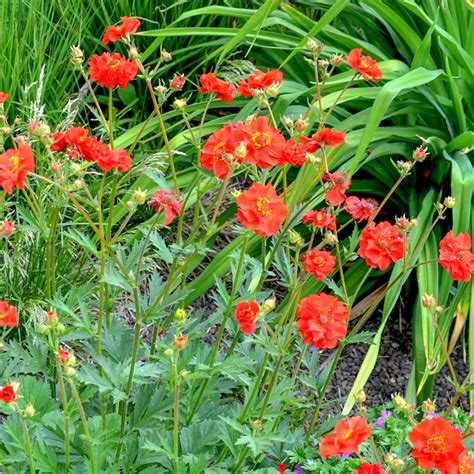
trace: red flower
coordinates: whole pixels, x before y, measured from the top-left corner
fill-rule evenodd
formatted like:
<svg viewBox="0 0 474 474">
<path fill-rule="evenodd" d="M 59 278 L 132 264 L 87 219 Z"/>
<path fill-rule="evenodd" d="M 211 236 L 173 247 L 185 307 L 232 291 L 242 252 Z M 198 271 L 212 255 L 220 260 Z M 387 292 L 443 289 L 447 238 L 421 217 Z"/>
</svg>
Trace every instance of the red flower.
<svg viewBox="0 0 474 474">
<path fill-rule="evenodd" d="M 359 450 L 360 446 L 369 436 L 372 428 L 368 426 L 366 418 L 358 416 L 350 417 L 352 418 L 340 420 L 336 425 L 333 432 L 325 436 L 320 438 L 320 455 L 325 458 L 337 455 L 356 452 Z"/>
<path fill-rule="evenodd" d="M 247 96 L 253 96 L 253 91 L 269 87 L 270 86 L 275 85 L 279 86 L 282 82 L 283 78 L 282 72 L 277 70 L 267 70 L 266 74 L 262 71 L 257 69 L 255 73 L 250 76 L 246 81 L 243 80 L 239 82 L 237 92 L 242 95 Z"/>
<path fill-rule="evenodd" d="M 305 343 L 309 344 L 313 343 L 317 348 L 326 349 L 334 348 L 339 340 L 345 336 L 347 332 L 346 322 L 349 316 L 348 309 L 341 301 L 332 296 L 323 292 L 317 295 L 310 295 L 302 299 L 298 306 L 298 317 L 297 326 L 304 339 Z"/>
<path fill-rule="evenodd" d="M 250 301 L 244 301 L 240 302 L 236 305 L 235 312 L 235 318 L 239 324 L 240 328 L 244 334 L 251 334 L 255 332 L 256 328 L 255 322 L 259 314 L 260 308 L 258 304 L 254 299 Z"/>
<path fill-rule="evenodd" d="M 371 79 L 376 82 L 383 77 L 383 73 L 377 65 L 377 63 L 372 57 L 368 56 L 361 56 L 362 52 L 362 49 L 353 49 L 346 58 L 349 65 L 350 66 L 358 71 L 363 77 L 366 82 Z"/>
<path fill-rule="evenodd" d="M 334 271 L 336 259 L 332 256 L 330 252 L 326 251 L 311 250 L 306 254 L 302 256 L 302 259 L 305 264 L 305 270 L 315 276 L 319 280 L 324 280 L 328 275 Z"/>
<path fill-rule="evenodd" d="M 277 471 L 281 474 L 285 472 L 288 468 L 289 467 L 285 464 L 280 464 L 277 469 Z"/>
<path fill-rule="evenodd" d="M 456 237 L 451 229 L 447 234 L 440 242 L 440 249 L 438 262 L 440 263 L 442 267 L 450 273 L 453 280 L 461 280 L 469 282 L 474 271 L 474 255 L 471 251 L 471 239 L 468 233 L 460 233 Z"/>
<path fill-rule="evenodd" d="M 1 388 L 0 389 L 0 400 L 1 400 L 6 403 L 11 403 L 17 399 L 15 388 L 11 385 L 7 385 Z"/>
<path fill-rule="evenodd" d="M 249 142 L 247 150 L 247 154 L 243 161 L 247 163 L 255 164 L 261 168 L 265 168 L 282 163 L 282 153 L 286 146 L 286 142 L 280 131 L 270 126 L 267 117 L 258 117 L 249 124 L 244 126 L 243 129 L 247 134 L 249 138 Z"/>
<path fill-rule="evenodd" d="M 336 147 L 344 143 L 345 142 L 346 134 L 345 132 L 333 130 L 325 127 L 313 134 L 311 138 L 302 137 L 302 141 L 306 143 L 309 152 L 313 153 L 319 149 L 323 146 Z"/>
<path fill-rule="evenodd" d="M 206 169 L 212 170 L 217 177 L 223 179 L 227 178 L 230 173 L 230 168 L 229 163 L 233 160 L 239 161 L 240 160 L 235 154 L 236 148 L 247 141 L 247 134 L 242 130 L 242 126 L 236 125 L 229 123 L 209 136 L 202 150 L 200 157 L 201 166 Z"/>
<path fill-rule="evenodd" d="M 101 55 L 93 54 L 89 63 L 89 72 L 91 81 L 96 82 L 100 85 L 112 88 L 118 86 L 121 88 L 125 88 L 131 80 L 133 80 L 136 76 L 138 71 L 138 67 L 135 61 L 129 60 L 117 53 L 111 54 L 107 52 Z"/>
<path fill-rule="evenodd" d="M 405 244 L 403 236 L 399 229 L 388 222 L 384 221 L 376 225 L 372 223 L 362 231 L 360 239 L 360 245 L 358 253 L 366 262 L 370 266 L 382 270 L 386 270 L 391 263 L 399 260 L 404 256 L 405 248 Z"/>
<path fill-rule="evenodd" d="M 297 143 L 294 138 L 290 138 L 283 149 L 281 162 L 285 164 L 287 163 L 296 166 L 302 166 L 306 161 L 306 155 L 308 152 L 307 146 L 304 142 Z"/>
<path fill-rule="evenodd" d="M 161 190 L 154 192 L 151 198 L 147 203 L 155 206 L 156 213 L 160 212 L 162 206 L 165 216 L 164 225 L 169 225 L 173 221 L 175 217 L 180 215 L 181 208 L 184 200 L 179 200 L 175 192 L 167 190 Z"/>
<path fill-rule="evenodd" d="M 35 162 L 32 150 L 30 146 L 21 143 L 16 151 L 16 149 L 10 149 L 0 155 L 0 185 L 8 195 L 13 192 L 13 188 L 16 186 L 20 189 L 24 189 L 24 182 L 26 177 L 29 172 L 33 172 L 35 168 Z"/>
<path fill-rule="evenodd" d="M 176 345 L 178 349 L 184 349 L 186 346 L 188 341 L 188 337 L 184 336 L 179 336 L 175 338 L 174 343 Z"/>
<path fill-rule="evenodd" d="M 50 311 L 46 313 L 47 321 L 51 324 L 56 323 L 58 320 L 57 313 L 54 311 Z"/>
<path fill-rule="evenodd" d="M 2 91 L 0 91 L 0 105 L 6 102 L 10 95 L 9 94 Z"/>
<path fill-rule="evenodd" d="M 5 301 L 0 301 L 0 327 L 14 327 L 18 326 L 17 313 L 17 308 Z"/>
<path fill-rule="evenodd" d="M 130 171 L 131 162 L 131 158 L 128 156 L 126 151 L 122 149 L 112 149 L 107 145 L 103 143 L 99 142 L 101 146 L 96 148 L 97 154 L 96 159 L 96 163 L 101 170 L 105 172 L 111 171 L 113 168 L 117 168 L 121 172 L 126 172 Z"/>
<path fill-rule="evenodd" d="M 460 454 L 459 460 L 459 464 L 454 467 L 450 467 L 443 471 L 443 474 L 474 474 L 474 459 L 470 458 L 467 451 Z"/>
<path fill-rule="evenodd" d="M 223 81 L 217 78 L 214 73 L 210 72 L 211 73 L 202 74 L 199 79 L 201 85 L 198 89 L 199 93 L 200 92 L 216 93 L 216 98 L 224 101 L 225 102 L 230 102 L 234 99 L 235 95 L 235 87 L 232 83 Z"/>
<path fill-rule="evenodd" d="M 336 230 L 336 218 L 324 210 L 318 210 L 316 211 L 312 210 L 304 214 L 302 220 L 303 224 L 314 224 L 317 228 L 322 229 L 327 228 L 330 230 Z"/>
<path fill-rule="evenodd" d="M 463 435 L 448 421 L 440 417 L 425 419 L 413 428 L 408 437 L 414 448 L 410 454 L 417 462 L 420 467 L 425 470 L 438 469 L 444 472 L 448 469 L 458 466 L 460 455 L 467 450 L 463 445 Z"/>
<path fill-rule="evenodd" d="M 323 176 L 323 180 L 327 182 L 332 183 L 332 185 L 326 194 L 325 200 L 333 206 L 336 206 L 342 203 L 347 197 L 344 192 L 346 190 L 349 188 L 351 181 L 349 177 L 346 173 L 336 172 L 334 173 L 327 173 Z"/>
<path fill-rule="evenodd" d="M 69 351 L 64 350 L 60 349 L 57 353 L 57 356 L 63 364 L 69 361 L 70 355 Z"/>
<path fill-rule="evenodd" d="M 258 234 L 264 236 L 269 236 L 277 233 L 282 223 L 286 218 L 288 214 L 288 209 L 271 184 L 264 185 L 255 181 L 250 188 L 239 195 L 237 199 L 238 207 L 238 214 L 242 226 L 252 230 Z"/>
<path fill-rule="evenodd" d="M 358 222 L 371 219 L 378 207 L 378 202 L 375 200 L 370 198 L 368 199 L 360 199 L 355 196 L 348 197 L 344 203 L 344 208 L 348 214 L 350 214 L 353 219 L 358 219 Z"/>
<path fill-rule="evenodd" d="M 8 220 L 4 220 L 0 227 L 0 233 L 1 233 L 3 237 L 7 237 L 11 235 L 13 232 L 15 228 L 15 227 L 14 223 Z"/>
<path fill-rule="evenodd" d="M 380 464 L 373 465 L 368 463 L 362 463 L 357 470 L 354 470 L 352 474 L 384 474 L 385 472 L 383 468 Z"/>
<path fill-rule="evenodd" d="M 132 18 L 124 16 L 120 18 L 123 24 L 116 26 L 108 26 L 105 32 L 104 36 L 102 40 L 103 44 L 106 45 L 110 42 L 114 42 L 121 38 L 126 39 L 129 34 L 135 34 L 141 22 L 136 18 Z"/>
<path fill-rule="evenodd" d="M 185 77 L 182 75 L 177 75 L 173 77 L 174 78 L 170 81 L 170 85 L 171 89 L 176 90 L 181 90 L 183 87 L 185 83 Z"/>
</svg>

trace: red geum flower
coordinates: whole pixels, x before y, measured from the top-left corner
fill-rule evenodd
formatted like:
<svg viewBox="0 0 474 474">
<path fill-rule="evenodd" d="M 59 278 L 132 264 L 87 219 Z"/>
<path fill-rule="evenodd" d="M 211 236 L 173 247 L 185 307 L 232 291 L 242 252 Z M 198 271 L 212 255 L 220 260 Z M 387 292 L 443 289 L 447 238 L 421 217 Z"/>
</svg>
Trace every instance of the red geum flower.
<svg viewBox="0 0 474 474">
<path fill-rule="evenodd" d="M 235 318 L 244 334 L 251 334 L 255 332 L 256 328 L 255 322 L 259 314 L 260 308 L 258 304 L 254 299 L 250 301 L 244 301 L 240 302 L 236 305 L 235 312 Z"/>
<path fill-rule="evenodd" d="M 56 323 L 58 320 L 57 313 L 54 311 L 50 311 L 46 313 L 47 321 L 51 324 Z"/>
<path fill-rule="evenodd" d="M 445 473 L 447 469 L 458 467 L 460 455 L 467 450 L 463 445 L 463 435 L 448 421 L 440 417 L 425 419 L 413 428 L 408 437 L 414 448 L 410 454 L 417 462 L 420 467 L 425 470 L 438 469 Z"/>
<path fill-rule="evenodd" d="M 288 209 L 271 184 L 264 185 L 255 181 L 250 188 L 239 195 L 237 199 L 238 209 L 238 215 L 242 226 L 252 230 L 258 234 L 264 236 L 269 236 L 277 233 L 282 223 L 286 218 L 288 214 Z"/>
<path fill-rule="evenodd" d="M 183 204 L 183 200 L 179 200 L 175 192 L 170 190 L 160 190 L 155 192 L 154 192 L 151 198 L 148 202 L 148 204 L 156 206 L 155 207 L 156 212 L 160 212 L 162 207 L 165 215 L 164 225 L 169 225 L 173 221 L 175 217 L 180 215 L 181 208 Z"/>
<path fill-rule="evenodd" d="M 283 79 L 283 75 L 281 71 L 275 70 L 267 70 L 266 74 L 262 71 L 257 69 L 247 80 L 240 80 L 237 91 L 240 94 L 246 96 L 253 96 L 253 91 L 261 89 L 266 88 L 273 85 L 281 85 Z"/>
<path fill-rule="evenodd" d="M 69 351 L 61 349 L 59 351 L 58 349 L 57 355 L 58 359 L 63 363 L 65 363 L 69 361 L 70 355 Z"/>
<path fill-rule="evenodd" d="M 320 447 L 319 451 L 321 456 L 325 458 L 342 454 L 358 452 L 361 444 L 370 436 L 371 428 L 367 423 L 366 417 L 354 416 L 350 418 L 341 420 L 336 424 L 333 432 L 325 436 L 320 438 Z"/>
<path fill-rule="evenodd" d="M 177 336 L 174 341 L 174 343 L 178 349 L 184 349 L 186 346 L 188 341 L 188 337 L 184 336 Z"/>
<path fill-rule="evenodd" d="M 336 230 L 336 218 L 327 212 L 323 209 L 324 210 L 316 210 L 318 211 L 311 210 L 304 214 L 302 220 L 303 224 L 314 224 L 317 228 L 322 229 L 327 228 L 330 230 Z"/>
<path fill-rule="evenodd" d="M 366 82 L 371 78 L 374 82 L 378 82 L 383 76 L 383 73 L 377 65 L 377 63 L 372 57 L 368 56 L 362 56 L 362 49 L 358 48 L 351 50 L 346 59 L 349 65 L 350 66 L 358 71 L 363 77 Z"/>
<path fill-rule="evenodd" d="M 298 306 L 298 317 L 297 326 L 304 339 L 305 343 L 309 344 L 313 343 L 315 347 L 322 349 L 330 349 L 335 347 L 340 339 L 346 336 L 347 331 L 346 322 L 349 316 L 348 309 L 341 301 L 332 296 L 322 292 L 323 293 L 310 295 L 302 299 Z"/>
<path fill-rule="evenodd" d="M 443 474 L 474 474 L 474 459 L 470 458 L 468 452 L 466 451 L 459 456 L 459 464 L 454 467 L 449 467 L 443 471 Z"/>
<path fill-rule="evenodd" d="M 0 233 L 1 233 L 3 237 L 7 237 L 11 235 L 13 232 L 15 228 L 15 227 L 14 223 L 8 220 L 4 220 L 0 227 Z"/>
<path fill-rule="evenodd" d="M 438 261 L 444 269 L 450 273 L 453 280 L 460 280 L 469 282 L 474 271 L 474 255 L 471 251 L 471 236 L 467 233 L 459 233 L 456 237 L 452 231 L 451 229 L 440 242 L 440 248 Z"/>
<path fill-rule="evenodd" d="M 217 177 L 223 179 L 227 178 L 230 173 L 230 160 L 240 161 L 240 158 L 235 155 L 236 148 L 242 144 L 246 147 L 247 135 L 242 129 L 241 124 L 235 125 L 229 123 L 215 132 L 207 138 L 207 140 L 201 151 L 200 160 L 201 166 L 206 169 L 212 170 Z"/>
<path fill-rule="evenodd" d="M 0 301 L 0 327 L 14 327 L 18 326 L 17 313 L 17 309 L 15 306 L 11 305 L 6 301 Z"/>
<path fill-rule="evenodd" d="M 360 239 L 360 245 L 358 253 L 365 260 L 367 265 L 382 270 L 386 270 L 391 263 L 400 260 L 404 255 L 406 246 L 404 240 L 403 235 L 397 227 L 392 225 L 388 221 L 383 221 L 378 224 L 372 223 L 362 231 Z"/>
<path fill-rule="evenodd" d="M 19 189 L 24 189 L 24 182 L 26 177 L 29 172 L 33 172 L 35 168 L 35 162 L 32 150 L 30 146 L 24 144 L 20 144 L 17 149 L 10 149 L 0 155 L 0 185 L 7 194 L 11 194 L 16 185 Z"/>
<path fill-rule="evenodd" d="M 347 197 L 344 192 L 346 190 L 349 188 L 351 181 L 348 175 L 345 173 L 338 172 L 330 173 L 326 172 L 323 177 L 323 180 L 332 184 L 332 185 L 326 193 L 325 200 L 333 206 L 336 206 L 342 203 Z"/>
<path fill-rule="evenodd" d="M 181 90 L 183 87 L 185 83 L 185 77 L 182 75 L 177 75 L 173 77 L 174 78 L 170 81 L 170 85 L 171 89 L 176 90 Z"/>
<path fill-rule="evenodd" d="M 243 127 L 244 132 L 248 134 L 248 139 L 247 156 L 241 160 L 247 163 L 254 164 L 261 168 L 265 168 L 282 163 L 282 154 L 286 146 L 286 142 L 280 131 L 270 126 L 267 117 L 259 117 Z"/>
<path fill-rule="evenodd" d="M 94 54 L 91 58 L 89 64 L 89 72 L 91 81 L 96 82 L 100 85 L 112 88 L 119 86 L 120 88 L 124 88 L 136 77 L 138 70 L 137 62 L 129 60 L 117 53 L 111 54 L 107 52 L 100 55 Z"/>
<path fill-rule="evenodd" d="M 104 172 L 108 172 L 115 168 L 120 172 L 126 172 L 130 171 L 131 162 L 131 158 L 128 156 L 126 151 L 122 149 L 111 149 L 107 144 L 101 143 L 100 147 L 96 148 L 97 153 L 95 161 L 98 167 Z"/>
<path fill-rule="evenodd" d="M 306 161 L 306 155 L 308 152 L 307 145 L 301 141 L 300 143 L 296 142 L 294 138 L 290 138 L 286 143 L 285 147 L 283 148 L 281 160 L 282 164 L 290 164 L 293 166 L 302 166 Z"/>
<path fill-rule="evenodd" d="M 277 469 L 277 471 L 281 474 L 285 472 L 288 468 L 289 467 L 285 464 L 280 464 Z"/>
<path fill-rule="evenodd" d="M 200 76 L 199 80 L 201 85 L 198 89 L 199 92 L 215 93 L 217 99 L 221 99 L 225 102 L 230 102 L 234 99 L 235 95 L 235 88 L 234 84 L 220 80 L 214 73 L 210 72 Z"/>
<path fill-rule="evenodd" d="M 140 24 L 140 20 L 136 18 L 125 17 L 120 17 L 122 24 L 116 26 L 112 25 L 107 27 L 102 41 L 105 46 L 110 42 L 114 42 L 121 38 L 126 39 L 128 35 L 135 34 Z"/>
<path fill-rule="evenodd" d="M 8 99 L 10 95 L 9 94 L 2 91 L 0 91 L 0 105 L 6 102 Z"/>
<path fill-rule="evenodd" d="M 11 385 L 7 385 L 0 388 L 0 400 L 8 404 L 11 403 L 17 399 L 15 388 Z"/>
<path fill-rule="evenodd" d="M 330 252 L 326 251 L 311 250 L 306 254 L 302 256 L 302 260 L 305 264 L 305 270 L 315 276 L 319 280 L 324 280 L 328 275 L 334 271 L 336 259 L 332 256 Z"/>
<path fill-rule="evenodd" d="M 372 218 L 378 207 L 378 202 L 371 198 L 366 199 L 364 198 L 361 199 L 355 196 L 349 196 L 344 203 L 344 208 L 349 215 L 354 219 L 356 219 L 360 222 Z"/>
<path fill-rule="evenodd" d="M 383 468 L 379 463 L 375 465 L 367 463 L 362 463 L 357 470 L 354 470 L 352 474 L 384 474 L 385 472 Z"/>
<path fill-rule="evenodd" d="M 323 146 L 336 147 L 344 143 L 346 136 L 346 132 L 338 131 L 325 127 L 318 131 L 309 138 L 302 137 L 302 141 L 306 144 L 308 151 L 312 153 L 318 150 Z"/>
</svg>

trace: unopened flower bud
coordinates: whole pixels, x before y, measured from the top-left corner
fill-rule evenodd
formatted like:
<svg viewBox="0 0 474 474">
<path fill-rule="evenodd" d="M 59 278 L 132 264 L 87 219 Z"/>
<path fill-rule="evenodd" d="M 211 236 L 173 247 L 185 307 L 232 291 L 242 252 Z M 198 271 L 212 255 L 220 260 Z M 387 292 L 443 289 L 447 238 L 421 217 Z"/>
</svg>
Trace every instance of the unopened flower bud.
<svg viewBox="0 0 474 474">
<path fill-rule="evenodd" d="M 416 410 L 416 406 L 413 404 L 409 404 L 407 403 L 403 411 L 407 414 L 413 414 Z"/>
<path fill-rule="evenodd" d="M 359 406 L 358 410 L 360 414 L 366 414 L 368 410 L 368 408 L 364 405 L 360 405 L 362 406 Z"/>
<path fill-rule="evenodd" d="M 355 395 L 356 402 L 361 404 L 365 402 L 367 398 L 365 393 L 364 390 L 359 390 L 361 391 L 357 392 L 356 397 Z"/>
<path fill-rule="evenodd" d="M 321 163 L 321 158 L 314 155 L 315 154 L 310 153 L 306 153 L 305 157 L 307 161 L 314 164 L 318 164 Z"/>
<path fill-rule="evenodd" d="M 336 245 L 338 243 L 338 239 L 337 235 L 330 231 L 327 231 L 325 234 L 324 239 L 326 243 L 332 246 Z"/>
<path fill-rule="evenodd" d="M 262 306 L 262 310 L 264 313 L 268 313 L 274 310 L 276 306 L 276 299 L 274 298 L 269 298 L 265 300 Z"/>
<path fill-rule="evenodd" d="M 8 135 L 12 133 L 13 131 L 13 129 L 11 127 L 5 126 L 0 129 L 3 134 Z"/>
<path fill-rule="evenodd" d="M 247 147 L 245 143 L 246 142 L 241 142 L 236 148 L 234 151 L 234 155 L 238 158 L 245 158 L 247 155 Z"/>
<path fill-rule="evenodd" d="M 294 122 L 290 117 L 284 116 L 283 115 L 282 120 L 283 124 L 287 127 L 289 128 L 293 128 L 295 124 L 294 123 Z"/>
<path fill-rule="evenodd" d="M 58 320 L 57 313 L 54 311 L 50 311 L 46 313 L 46 316 L 47 320 L 50 324 L 54 324 L 58 322 Z"/>
<path fill-rule="evenodd" d="M 63 334 L 65 331 L 65 326 L 61 323 L 60 322 L 57 326 L 57 330 L 59 334 Z"/>
<path fill-rule="evenodd" d="M 436 411 L 436 407 L 435 402 L 429 399 L 426 399 L 422 404 L 422 411 L 425 413 L 433 413 Z"/>
<path fill-rule="evenodd" d="M 134 208 L 135 204 L 132 200 L 128 200 L 126 203 L 127 208 L 132 209 Z"/>
<path fill-rule="evenodd" d="M 390 453 L 386 453 L 384 457 L 384 460 L 389 464 L 391 464 L 395 459 L 395 457 Z"/>
<path fill-rule="evenodd" d="M 4 342 L 0 342 L 0 351 L 3 351 L 5 349 L 5 345 L 2 343 Z"/>
<path fill-rule="evenodd" d="M 427 308 L 431 308 L 435 306 L 436 304 L 436 300 L 434 296 L 434 295 L 429 294 L 425 294 L 422 298 L 422 305 Z"/>
<path fill-rule="evenodd" d="M 407 404 L 407 403 L 403 397 L 399 394 L 395 394 L 392 398 L 392 399 L 395 409 L 402 410 L 404 410 Z"/>
<path fill-rule="evenodd" d="M 231 194 L 232 194 L 233 198 L 236 199 L 242 194 L 242 191 L 238 190 L 233 190 Z"/>
<path fill-rule="evenodd" d="M 84 180 L 80 179 L 78 179 L 73 182 L 73 188 L 79 190 L 84 188 L 85 187 L 85 183 Z"/>
<path fill-rule="evenodd" d="M 27 405 L 24 410 L 24 415 L 27 417 L 33 417 L 35 414 L 35 410 L 32 404 L 31 403 Z"/>
<path fill-rule="evenodd" d="M 276 97 L 278 94 L 280 88 L 280 84 L 278 83 L 274 83 L 269 86 L 266 89 L 268 96 L 272 97 Z"/>
<path fill-rule="evenodd" d="M 323 45 L 320 44 L 311 38 L 307 40 L 306 46 L 308 50 L 317 54 L 321 53 L 323 49 Z"/>
<path fill-rule="evenodd" d="M 173 107 L 177 110 L 183 110 L 185 107 L 187 103 L 188 102 L 184 99 L 176 99 L 173 103 Z"/>
<path fill-rule="evenodd" d="M 170 348 L 169 348 L 164 351 L 164 355 L 168 357 L 172 357 L 174 353 L 174 351 Z"/>
<path fill-rule="evenodd" d="M 187 370 L 184 370 L 180 371 L 179 375 L 182 377 L 185 377 L 191 373 L 191 372 Z"/>
<path fill-rule="evenodd" d="M 252 422 L 252 425 L 254 429 L 259 429 L 262 425 L 262 424 L 261 420 L 257 419 Z"/>
<path fill-rule="evenodd" d="M 146 192 L 143 191 L 139 188 L 136 189 L 138 190 L 135 190 L 132 196 L 132 198 L 137 204 L 141 205 L 145 203 L 147 196 Z"/>
<path fill-rule="evenodd" d="M 405 463 L 402 459 L 398 458 L 399 459 L 395 459 L 391 464 L 391 466 L 397 473 L 405 468 Z"/>
<path fill-rule="evenodd" d="M 341 65 L 343 60 L 342 56 L 339 54 L 335 54 L 331 56 L 330 60 L 330 64 L 336 67 Z"/>
<path fill-rule="evenodd" d="M 6 116 L 4 114 L 0 114 L 0 121 L 6 121 Z"/>
<path fill-rule="evenodd" d="M 449 196 L 444 199 L 443 203 L 446 208 L 454 208 L 456 201 L 454 197 L 450 196 Z"/>
<path fill-rule="evenodd" d="M 295 123 L 295 127 L 296 129 L 299 133 L 303 133 L 306 129 L 308 125 L 308 121 L 304 119 L 300 118 L 302 119 L 298 119 Z"/>
<path fill-rule="evenodd" d="M 16 117 L 14 121 L 15 124 L 18 125 L 22 124 L 23 122 L 22 118 L 18 117 Z"/>
<path fill-rule="evenodd" d="M 70 59 L 73 65 L 78 66 L 80 66 L 84 61 L 84 56 L 82 51 L 79 47 L 75 46 L 71 46 L 71 54 Z"/>
<path fill-rule="evenodd" d="M 289 237 L 290 243 L 294 244 L 298 247 L 303 247 L 304 245 L 304 241 L 299 233 L 293 230 L 290 230 L 289 233 Z"/>
<path fill-rule="evenodd" d="M 184 309 L 180 308 L 176 310 L 175 315 L 177 320 L 182 321 L 186 319 L 187 315 L 187 313 Z"/>
<path fill-rule="evenodd" d="M 444 209 L 444 204 L 440 202 L 437 202 L 435 205 L 436 210 L 441 211 Z"/>
<path fill-rule="evenodd" d="M 128 55 L 130 59 L 135 60 L 138 58 L 139 58 L 139 53 L 136 47 L 132 45 L 130 48 Z"/>
<path fill-rule="evenodd" d="M 55 174 L 60 175 L 61 171 L 61 164 L 57 161 L 53 160 L 51 163 L 51 169 Z"/>
<path fill-rule="evenodd" d="M 51 130 L 48 124 L 46 123 L 40 123 L 37 128 L 36 130 L 36 134 L 41 137 L 43 137 L 49 135 L 51 132 Z"/>
<path fill-rule="evenodd" d="M 164 49 L 162 49 L 160 56 L 161 60 L 167 62 L 172 60 L 172 55 L 169 53 Z"/>
<path fill-rule="evenodd" d="M 429 154 L 429 153 L 426 148 L 420 146 L 416 148 L 413 153 L 413 159 L 420 162 L 424 161 L 425 159 Z"/>
<path fill-rule="evenodd" d="M 157 93 L 161 95 L 165 95 L 168 90 L 168 88 L 162 85 L 158 85 L 160 86 L 156 86 L 154 89 Z"/>
<path fill-rule="evenodd" d="M 439 306 L 436 306 L 435 311 L 438 313 L 443 313 L 445 309 L 445 307 L 441 305 L 437 305 Z"/>
<path fill-rule="evenodd" d="M 323 79 L 326 80 L 330 78 L 330 74 L 329 72 L 325 72 L 324 74 L 323 72 Z"/>
<path fill-rule="evenodd" d="M 185 77 L 182 75 L 177 75 L 170 81 L 170 85 L 171 89 L 176 90 L 181 90 L 183 87 L 185 83 Z"/>
<path fill-rule="evenodd" d="M 44 324 L 40 324 L 42 325 L 39 325 L 38 329 L 41 334 L 46 334 L 50 331 L 50 327 Z"/>
<path fill-rule="evenodd" d="M 66 375 L 66 376 L 70 377 L 74 377 L 76 374 L 76 369 L 70 366 L 65 366 L 64 370 Z"/>
<path fill-rule="evenodd" d="M 324 59 L 322 60 L 318 60 L 318 66 L 324 69 L 328 67 L 329 65 L 329 61 L 328 61 Z"/>
<path fill-rule="evenodd" d="M 396 164 L 397 164 L 397 168 L 404 174 L 408 173 L 411 169 L 411 163 L 406 161 L 399 160 Z"/>
</svg>

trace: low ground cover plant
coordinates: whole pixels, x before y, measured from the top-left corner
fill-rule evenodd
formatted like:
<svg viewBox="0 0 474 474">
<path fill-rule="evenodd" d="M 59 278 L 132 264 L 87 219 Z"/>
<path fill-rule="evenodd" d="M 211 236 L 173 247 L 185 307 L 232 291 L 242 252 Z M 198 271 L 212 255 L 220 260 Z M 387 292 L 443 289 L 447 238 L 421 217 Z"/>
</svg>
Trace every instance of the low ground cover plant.
<svg viewBox="0 0 474 474">
<path fill-rule="evenodd" d="M 451 317 L 467 293 L 474 268 L 470 234 L 446 229 L 443 222 L 456 206 L 456 198 L 445 195 L 413 216 L 391 215 L 387 208 L 398 187 L 429 155 L 430 140 L 422 137 L 406 158 L 389 162 L 399 177 L 382 200 L 351 190 L 352 169 L 335 165 L 346 147 L 347 133 L 329 126 L 335 108 L 353 84 L 369 85 L 385 80 L 382 66 L 360 48 L 327 56 L 322 45 L 310 38 L 301 53 L 314 74 L 314 94 L 307 108 L 297 116 L 278 115 L 274 106 L 286 78 L 279 69 L 257 70 L 235 81 L 210 71 L 190 78 L 176 72 L 165 81 L 156 79 L 159 69 L 172 63 L 173 55 L 161 47 L 158 61 L 148 66 L 133 40 L 141 25 L 137 18 L 122 17 L 119 23 L 108 27 L 102 41 L 111 51 L 93 55 L 87 63 L 80 47 L 72 47 L 71 61 L 92 99 L 89 123 L 76 123 L 69 117 L 55 125 L 39 120 L 9 122 L 2 114 L 0 169 L 4 287 L 0 309 L 2 333 L 0 407 L 4 415 L 0 437 L 0 462 L 5 472 L 249 472 L 408 472 L 436 470 L 445 473 L 470 472 L 474 467 L 469 455 L 472 419 L 457 403 L 472 387 L 471 373 L 461 381 L 451 361 Z M 397 395 L 383 407 L 368 407 L 362 389 L 350 395 L 343 415 L 329 411 L 328 389 L 345 347 L 373 341 L 364 326 L 382 304 L 394 305 L 393 291 L 405 284 L 412 270 L 427 266 L 453 282 L 448 295 L 422 294 L 419 298 L 433 334 L 437 357 L 429 360 L 433 373 L 447 363 L 455 395 L 448 407 L 438 407 L 430 400 L 412 403 Z M 114 106 L 114 96 L 135 81 L 143 81 L 153 110 L 144 124 L 120 136 L 122 115 Z M 197 300 L 192 293 L 200 273 L 228 267 L 224 278 L 217 276 Z M 324 99 L 327 82 L 338 73 L 345 86 L 329 105 Z M 172 107 L 187 129 L 175 140 L 172 120 L 164 121 L 163 110 Z M 239 100 L 235 121 L 225 115 L 208 121 L 209 110 L 230 105 Z M 421 251 L 425 242 L 440 228 L 444 232 L 436 256 Z M 153 124 L 165 148 L 153 151 L 144 139 Z M 195 171 L 191 176 L 180 174 L 182 152 L 192 157 Z M 375 276 L 385 282 L 375 290 L 368 282 Z M 10 100 L 7 92 L 0 93 L 0 103 Z M 194 110 L 193 101 L 202 101 L 205 106 Z M 421 391 L 430 371 L 417 387 Z"/>
</svg>

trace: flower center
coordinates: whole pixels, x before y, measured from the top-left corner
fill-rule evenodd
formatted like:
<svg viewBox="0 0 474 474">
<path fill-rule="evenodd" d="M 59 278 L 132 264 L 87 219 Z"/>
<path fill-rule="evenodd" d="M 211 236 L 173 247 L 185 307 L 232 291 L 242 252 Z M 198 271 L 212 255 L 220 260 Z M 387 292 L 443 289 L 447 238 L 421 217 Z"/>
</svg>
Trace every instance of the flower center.
<svg viewBox="0 0 474 474">
<path fill-rule="evenodd" d="M 257 149 L 267 146 L 271 143 L 271 138 L 269 134 L 265 132 L 257 132 L 252 135 L 251 139 L 254 145 Z"/>
<path fill-rule="evenodd" d="M 369 66 L 366 61 L 362 59 L 360 62 L 360 66 L 364 68 L 367 68 Z"/>
<path fill-rule="evenodd" d="M 245 314 L 245 318 L 250 321 L 252 321 L 254 318 L 255 314 L 252 310 L 248 310 Z"/>
<path fill-rule="evenodd" d="M 321 324 L 325 324 L 329 321 L 328 320 L 326 316 L 321 316 L 319 319 L 319 320 Z"/>
<path fill-rule="evenodd" d="M 377 242 L 379 247 L 382 251 L 386 251 L 388 248 L 388 242 L 384 239 L 379 239 Z"/>
<path fill-rule="evenodd" d="M 0 313 L 0 320 L 5 319 L 6 318 L 6 314 L 2 313 Z"/>
<path fill-rule="evenodd" d="M 10 170 L 11 174 L 12 173 L 16 172 L 20 167 L 21 163 L 21 158 L 17 155 L 15 155 L 10 158 L 11 167 Z"/>
<path fill-rule="evenodd" d="M 429 451 L 435 455 L 439 455 L 440 454 L 446 450 L 446 445 L 444 436 L 440 435 L 432 435 L 427 441 L 426 445 Z"/>
<path fill-rule="evenodd" d="M 264 197 L 259 197 L 256 202 L 256 206 L 257 210 L 262 217 L 269 216 L 272 212 L 270 208 L 269 209 L 270 200 Z"/>
<path fill-rule="evenodd" d="M 324 266 L 325 262 L 326 262 L 324 258 L 320 256 L 316 256 L 313 258 L 313 262 L 317 267 L 321 267 Z"/>
<path fill-rule="evenodd" d="M 222 161 L 224 160 L 224 156 L 229 152 L 229 150 L 225 144 L 224 142 L 220 142 L 214 147 L 214 151 L 213 158 L 216 161 Z"/>
<path fill-rule="evenodd" d="M 111 69 L 115 71 L 116 70 L 120 67 L 120 60 L 118 59 L 112 59 L 107 61 L 107 66 Z"/>
<path fill-rule="evenodd" d="M 345 441 L 350 438 L 353 432 L 353 429 L 348 429 L 350 430 L 347 430 L 341 438 L 341 439 Z"/>
<path fill-rule="evenodd" d="M 466 252 L 464 251 L 459 251 L 457 254 L 457 260 L 459 261 L 463 261 L 466 257 Z"/>
</svg>

